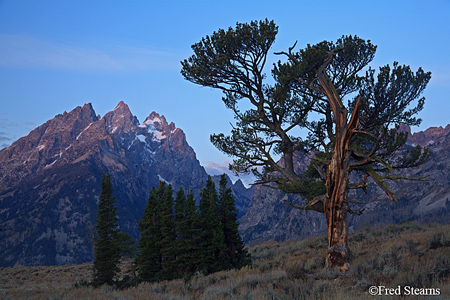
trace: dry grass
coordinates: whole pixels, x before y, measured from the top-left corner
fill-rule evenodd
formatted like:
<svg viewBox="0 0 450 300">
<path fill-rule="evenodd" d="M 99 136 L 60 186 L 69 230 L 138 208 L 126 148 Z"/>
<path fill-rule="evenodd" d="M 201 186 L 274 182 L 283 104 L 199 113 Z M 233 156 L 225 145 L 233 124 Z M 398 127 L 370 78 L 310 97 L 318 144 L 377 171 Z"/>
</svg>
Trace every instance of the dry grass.
<svg viewBox="0 0 450 300">
<path fill-rule="evenodd" d="M 253 258 L 253 266 L 238 270 L 222 271 L 208 276 L 196 275 L 188 284 L 181 280 L 166 281 L 152 284 L 145 283 L 126 290 L 118 290 L 105 286 L 98 289 L 83 286 L 77 288 L 72 285 L 77 282 L 90 281 L 92 276 L 91 264 L 61 266 L 51 267 L 21 267 L 0 269 L 0 299 L 190 299 L 396 299 L 396 296 L 371 296 L 368 292 L 371 285 L 382 285 L 393 288 L 409 286 L 417 288 L 435 288 L 440 290 L 440 296 L 406 296 L 401 299 L 450 299 L 450 226 L 434 225 L 421 225 L 414 223 L 407 223 L 360 230 L 351 234 L 349 242 L 354 258 L 347 273 L 331 272 L 323 268 L 326 249 L 326 237 L 312 238 L 301 241 L 279 243 L 269 242 L 252 247 L 249 250 Z M 131 262 L 127 262 L 122 269 L 128 270 Z"/>
</svg>

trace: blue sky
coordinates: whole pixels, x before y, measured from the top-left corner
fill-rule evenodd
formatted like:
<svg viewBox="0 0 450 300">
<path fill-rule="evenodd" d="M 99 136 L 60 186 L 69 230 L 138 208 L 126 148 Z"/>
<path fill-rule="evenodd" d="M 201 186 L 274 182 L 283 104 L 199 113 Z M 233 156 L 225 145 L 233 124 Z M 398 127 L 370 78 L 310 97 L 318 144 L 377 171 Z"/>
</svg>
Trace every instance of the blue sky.
<svg viewBox="0 0 450 300">
<path fill-rule="evenodd" d="M 214 168 L 223 171 L 231 159 L 221 153 L 209 143 L 210 133 L 229 133 L 234 118 L 221 102 L 221 92 L 195 85 L 183 79 L 180 73 L 180 61 L 192 55 L 190 46 L 217 29 L 233 26 L 238 22 L 249 22 L 253 20 L 273 19 L 280 29 L 272 52 L 287 50 L 296 41 L 299 48 L 325 40 L 335 40 L 343 35 L 353 34 L 372 41 L 378 48 L 373 66 L 377 67 L 398 61 L 415 69 L 419 67 L 432 72 L 432 79 L 424 94 L 427 99 L 424 109 L 420 115 L 423 119 L 422 125 L 413 131 L 423 130 L 432 126 L 444 126 L 449 123 L 450 99 L 450 0 L 328 1 L 244 1 L 98 1 L 92 0 L 64 1 L 0 0 L 0 149 L 10 144 L 57 114 L 90 102 L 101 117 L 123 100 L 141 122 L 153 111 L 163 115 L 186 133 L 188 142 L 194 149 L 200 162 L 212 172 Z M 280 58 L 271 56 L 268 66 Z"/>
</svg>

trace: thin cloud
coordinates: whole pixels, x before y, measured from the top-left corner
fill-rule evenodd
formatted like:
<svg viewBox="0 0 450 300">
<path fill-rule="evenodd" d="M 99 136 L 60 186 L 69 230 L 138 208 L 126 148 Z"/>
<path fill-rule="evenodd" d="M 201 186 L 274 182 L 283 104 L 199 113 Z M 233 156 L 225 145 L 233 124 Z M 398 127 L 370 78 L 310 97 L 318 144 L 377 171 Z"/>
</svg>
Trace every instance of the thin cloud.
<svg viewBox="0 0 450 300">
<path fill-rule="evenodd" d="M 63 70 L 86 71 L 127 71 L 157 69 L 164 68 L 171 64 L 171 60 L 178 64 L 169 52 L 153 51 L 145 48 L 116 45 L 103 45 L 104 50 L 93 47 L 54 43 L 42 40 L 31 36 L 4 34 L 0 34 L 0 66 L 7 67 L 44 68 Z"/>
<path fill-rule="evenodd" d="M 255 177 L 251 174 L 245 175 L 235 176 L 232 171 L 229 170 L 229 164 L 232 162 L 226 161 L 225 161 L 221 163 L 209 162 L 210 161 L 203 163 L 202 164 L 209 175 L 221 175 L 225 173 L 229 176 L 233 183 L 240 179 L 247 188 L 249 188 L 255 181 Z"/>
<path fill-rule="evenodd" d="M 231 170 L 230 172 L 229 167 L 230 162 L 226 161 L 224 162 L 219 164 L 214 162 L 205 162 L 204 167 L 207 173 L 211 175 L 220 175 L 224 173 L 229 174 L 231 174 Z"/>
<path fill-rule="evenodd" d="M 10 146 L 11 144 L 11 140 L 12 140 L 8 135 L 8 134 L 4 132 L 0 132 L 0 149 L 6 148 Z"/>
<path fill-rule="evenodd" d="M 0 128 L 17 127 L 20 125 L 14 122 L 9 119 L 5 118 L 0 118 Z"/>
<path fill-rule="evenodd" d="M 0 142 L 7 142 L 11 141 L 11 138 L 6 135 L 8 134 L 4 132 L 0 132 Z"/>
<path fill-rule="evenodd" d="M 35 122 L 29 121 L 24 121 L 22 124 L 25 126 L 36 126 L 37 124 Z"/>
<path fill-rule="evenodd" d="M 18 127 L 27 126 L 36 126 L 36 123 L 31 121 L 25 121 L 20 123 L 20 124 L 13 121 L 7 118 L 0 118 L 0 128 Z M 5 132 L 0 132 L 0 133 L 4 133 Z"/>
<path fill-rule="evenodd" d="M 26 121 L 19 123 L 13 121 L 7 118 L 0 118 L 0 149 L 8 147 L 20 137 L 29 132 L 32 128 L 36 126 L 34 122 Z"/>
</svg>

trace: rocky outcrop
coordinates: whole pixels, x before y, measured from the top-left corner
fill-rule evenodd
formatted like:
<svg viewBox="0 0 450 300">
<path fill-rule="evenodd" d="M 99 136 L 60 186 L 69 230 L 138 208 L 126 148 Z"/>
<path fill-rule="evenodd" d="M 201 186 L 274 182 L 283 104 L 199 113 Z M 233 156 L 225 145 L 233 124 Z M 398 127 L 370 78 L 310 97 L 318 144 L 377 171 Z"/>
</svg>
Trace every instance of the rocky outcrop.
<svg viewBox="0 0 450 300">
<path fill-rule="evenodd" d="M 413 146 L 418 145 L 425 147 L 446 138 L 450 133 L 450 125 L 447 125 L 445 128 L 441 126 L 439 127 L 431 127 L 423 131 L 417 132 L 411 135 L 411 128 L 407 125 L 402 124 L 399 129 L 408 133 L 408 144 Z"/>
</svg>

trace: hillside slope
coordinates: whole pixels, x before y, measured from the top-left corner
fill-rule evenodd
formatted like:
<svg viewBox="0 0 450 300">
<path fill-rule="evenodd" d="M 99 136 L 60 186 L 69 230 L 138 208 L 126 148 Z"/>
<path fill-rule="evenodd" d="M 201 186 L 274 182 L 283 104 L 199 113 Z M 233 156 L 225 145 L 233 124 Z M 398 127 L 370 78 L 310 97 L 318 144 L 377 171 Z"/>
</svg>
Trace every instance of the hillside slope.
<svg viewBox="0 0 450 300">
<path fill-rule="evenodd" d="M 324 269 L 324 261 L 326 250 L 326 240 L 325 236 L 281 243 L 268 242 L 249 248 L 253 261 L 253 266 L 237 270 L 224 271 L 205 276 L 197 275 L 187 284 L 182 280 L 167 281 L 150 284 L 146 283 L 121 291 L 106 287 L 95 289 L 81 285 L 78 289 L 72 285 L 76 282 L 81 283 L 92 279 L 92 264 L 46 267 L 32 267 L 0 268 L 0 298 L 31 299 L 38 297 L 48 299 L 107 299 L 292 299 L 331 299 L 335 300 L 350 299 L 375 299 L 370 293 L 376 285 L 375 292 L 381 294 L 379 286 L 396 289 L 404 296 L 395 296 L 375 297 L 382 299 L 450 299 L 450 226 L 436 225 L 423 225 L 416 223 L 399 224 L 365 229 L 351 233 L 349 242 L 353 255 L 350 269 L 347 273 L 331 272 Z M 132 262 L 123 265 L 123 271 L 128 271 Z"/>
</svg>

